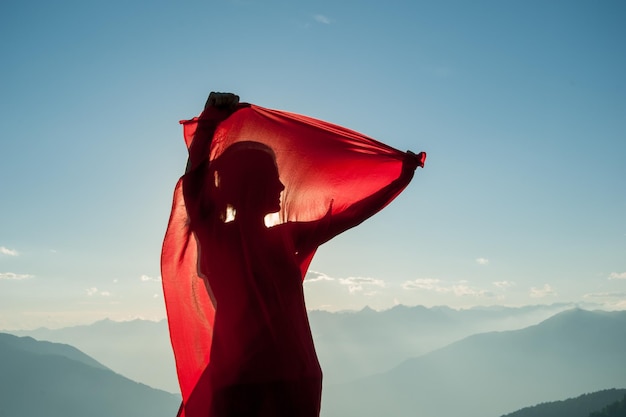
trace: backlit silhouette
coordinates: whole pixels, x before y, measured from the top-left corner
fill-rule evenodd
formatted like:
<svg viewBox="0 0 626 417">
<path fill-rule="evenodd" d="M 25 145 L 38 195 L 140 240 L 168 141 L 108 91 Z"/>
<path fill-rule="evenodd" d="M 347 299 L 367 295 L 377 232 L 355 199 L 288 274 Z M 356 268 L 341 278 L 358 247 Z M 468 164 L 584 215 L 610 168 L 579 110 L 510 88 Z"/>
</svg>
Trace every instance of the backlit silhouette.
<svg viewBox="0 0 626 417">
<path fill-rule="evenodd" d="M 317 247 L 334 236 L 358 224 L 378 211 L 399 193 L 409 182 L 416 167 L 423 166 L 425 154 L 403 153 L 400 170 L 395 179 L 346 200 L 345 196 L 336 196 L 342 208 L 334 209 L 334 197 L 298 206 L 298 199 L 308 201 L 306 196 L 323 195 L 324 181 L 306 183 L 313 171 L 298 166 L 292 159 L 298 155 L 293 142 L 275 139 L 283 137 L 282 130 L 255 129 L 260 139 L 235 135 L 229 140 L 223 138 L 219 128 L 227 129 L 227 121 L 236 125 L 227 131 L 236 130 L 240 123 L 232 118 L 256 109 L 240 105 L 234 114 L 233 95 L 214 97 L 200 119 L 191 144 L 188 170 L 178 186 L 163 253 L 163 278 L 171 333 L 184 401 L 180 414 L 187 417 L 212 416 L 319 416 L 322 373 L 316 356 L 307 316 L 302 284 L 303 275 Z M 331 159 L 354 150 L 351 143 L 343 148 L 305 152 L 300 165 L 322 158 L 325 151 Z M 355 160 L 346 159 L 344 168 L 364 169 L 358 156 Z M 274 213 L 280 213 L 278 224 L 268 227 L 267 218 Z M 277 156 L 279 149 L 284 166 L 288 167 L 284 182 Z M 345 139 L 341 132 L 330 132 L 340 141 Z M 289 125 L 287 131 L 294 129 L 298 137 L 297 125 Z M 215 106 L 220 97 L 227 103 Z M 320 126 L 313 126 L 311 132 L 320 131 Z M 309 174 L 305 177 L 301 175 L 301 169 Z"/>
</svg>

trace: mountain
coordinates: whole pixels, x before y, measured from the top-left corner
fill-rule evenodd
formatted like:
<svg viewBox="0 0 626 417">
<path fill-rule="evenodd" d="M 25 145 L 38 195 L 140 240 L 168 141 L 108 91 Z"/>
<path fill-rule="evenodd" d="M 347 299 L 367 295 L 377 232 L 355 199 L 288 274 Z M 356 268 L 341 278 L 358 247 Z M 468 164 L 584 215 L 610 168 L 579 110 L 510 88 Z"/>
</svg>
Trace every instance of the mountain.
<svg viewBox="0 0 626 417">
<path fill-rule="evenodd" d="M 32 417 L 36 416 L 59 417 L 142 417 L 148 415 L 152 417 L 173 417 L 176 413 L 181 400 L 179 396 L 151 388 L 145 385 L 134 382 L 113 372 L 71 346 L 46 342 L 40 342 L 28 337 L 19 337 L 0 332 L 0 416 L 15 417 Z"/>
<path fill-rule="evenodd" d="M 587 394 L 561 401 L 555 401 L 524 408 L 515 412 L 507 414 L 501 417 L 561 417 L 565 416 L 570 417 L 589 417 L 591 413 L 601 410 L 608 405 L 612 404 L 620 400 L 626 396 L 626 389 L 609 389 Z"/>
<path fill-rule="evenodd" d="M 407 307 L 402 305 L 380 312 L 368 308 L 358 311 L 333 312 L 321 311 L 309 311 L 309 318 L 318 356 L 323 368 L 325 385 L 346 382 L 391 369 L 406 359 L 424 354 L 476 333 L 489 331 L 518 329 L 537 323 L 572 306 L 567 304 L 555 304 L 513 308 L 496 306 L 457 310 L 444 306 L 427 308 L 422 306 Z M 177 394 L 179 390 L 166 321 L 137 320 L 122 322 L 103 320 L 92 324 L 51 330 L 44 328 L 27 331 L 10 331 L 13 334 L 72 345 L 96 359 L 109 368 L 129 378 Z"/>
<path fill-rule="evenodd" d="M 591 413 L 588 417 L 622 417 L 626 416 L 626 394 L 621 399 L 604 407 L 602 410 Z"/>
<path fill-rule="evenodd" d="M 567 304 L 555 304 L 512 308 L 495 306 L 456 310 L 448 307 L 398 306 L 381 312 L 366 308 L 360 311 L 331 312 L 323 311 L 309 311 L 309 317 L 317 351 L 324 373 L 325 384 L 344 382 L 389 370 L 408 358 L 421 355 L 473 334 L 481 332 L 518 329 L 537 323 L 572 306 Z M 103 320 L 92 324 L 51 330 L 44 328 L 27 331 L 9 331 L 13 334 L 72 345 L 96 359 L 109 368 L 129 378 L 177 394 L 179 390 L 166 321 L 137 320 L 122 322 Z"/>
<path fill-rule="evenodd" d="M 310 311 L 309 316 L 318 356 L 324 371 L 324 380 L 326 384 L 346 382 L 389 370 L 409 358 L 422 355 L 474 334 L 492 331 L 520 329 L 540 322 L 560 312 L 574 307 L 570 304 L 528 306 L 512 308 L 499 306 L 489 307 L 480 307 L 458 310 L 443 306 L 427 308 L 422 306 L 407 307 L 402 305 L 380 312 L 367 308 L 357 312 L 342 312 Z"/>
<path fill-rule="evenodd" d="M 11 331 L 12 334 L 23 336 L 27 335 L 37 339 L 67 344 L 74 346 L 113 370 L 133 380 L 144 383 L 152 387 L 161 389 L 174 393 L 179 393 L 179 388 L 167 324 L 165 320 L 157 322 L 145 320 L 137 320 L 118 322 L 106 319 L 89 325 L 76 326 L 58 329 L 50 329 L 42 328 L 30 331 Z"/>
<path fill-rule="evenodd" d="M 71 346 L 43 341 L 38 341 L 30 337 L 16 337 L 10 334 L 0 333 L 0 345 L 7 349 L 12 348 L 35 354 L 40 354 L 43 352 L 48 355 L 58 355 L 84 364 L 99 369 L 108 369 L 108 368 L 79 350 Z"/>
<path fill-rule="evenodd" d="M 588 311 L 576 309 L 560 313 L 536 325 L 519 330 L 474 335 L 435 351 L 406 361 L 390 371 L 350 383 L 327 387 L 323 399 L 323 417 L 375 416 L 466 417 L 482 417 L 497 416 L 528 405 L 610 388 L 626 386 L 626 374 L 622 365 L 626 362 L 626 311 L 618 312 Z"/>
</svg>

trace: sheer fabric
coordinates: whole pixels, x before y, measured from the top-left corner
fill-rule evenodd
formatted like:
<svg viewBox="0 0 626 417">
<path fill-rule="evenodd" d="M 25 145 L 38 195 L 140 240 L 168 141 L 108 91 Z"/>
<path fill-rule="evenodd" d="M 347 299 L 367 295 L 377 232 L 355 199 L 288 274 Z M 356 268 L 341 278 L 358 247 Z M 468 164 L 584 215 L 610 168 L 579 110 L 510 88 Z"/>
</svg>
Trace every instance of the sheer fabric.
<svg viewBox="0 0 626 417">
<path fill-rule="evenodd" d="M 354 131 L 301 115 L 243 104 L 233 112 L 209 107 L 199 118 L 182 121 L 189 158 L 187 170 L 176 185 L 172 210 L 163 246 L 161 263 L 164 292 L 171 338 L 183 400 L 179 416 L 192 417 L 249 415 L 268 416 L 315 416 L 319 414 L 322 374 L 315 352 L 305 308 L 302 281 L 317 247 L 339 233 L 358 224 L 384 207 L 403 190 L 413 176 L 406 171 L 406 154 Z M 415 166 L 423 166 L 425 153 L 415 156 Z"/>
</svg>

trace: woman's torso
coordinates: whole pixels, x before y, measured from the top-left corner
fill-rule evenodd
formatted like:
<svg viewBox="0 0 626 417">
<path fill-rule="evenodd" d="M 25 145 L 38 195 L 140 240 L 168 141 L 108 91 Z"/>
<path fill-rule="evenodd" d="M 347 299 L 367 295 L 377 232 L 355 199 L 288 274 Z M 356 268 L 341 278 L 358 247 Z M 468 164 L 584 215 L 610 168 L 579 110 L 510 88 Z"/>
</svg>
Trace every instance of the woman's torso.
<svg viewBox="0 0 626 417">
<path fill-rule="evenodd" d="M 212 374 L 222 382 L 258 382 L 278 380 L 298 380 L 304 378 L 321 378 L 321 371 L 314 347 L 305 306 L 301 273 L 290 228 L 287 224 L 253 231 L 242 228 L 237 221 L 226 223 L 216 223 L 212 230 L 196 232 L 200 245 L 200 270 L 207 280 L 216 304 L 216 310 L 210 364 Z"/>
</svg>

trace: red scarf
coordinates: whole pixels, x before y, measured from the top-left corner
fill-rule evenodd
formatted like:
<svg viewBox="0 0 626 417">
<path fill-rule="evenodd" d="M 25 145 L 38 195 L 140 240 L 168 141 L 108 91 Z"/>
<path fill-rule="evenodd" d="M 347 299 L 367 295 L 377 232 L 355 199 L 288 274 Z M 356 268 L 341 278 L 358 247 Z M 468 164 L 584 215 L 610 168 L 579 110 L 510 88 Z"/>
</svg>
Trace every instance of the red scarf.
<svg viewBox="0 0 626 417">
<path fill-rule="evenodd" d="M 200 189 L 183 192 L 185 180 L 193 182 L 192 177 L 208 166 L 230 146 L 240 141 L 253 141 L 267 145 L 274 151 L 280 180 L 285 187 L 281 200 L 281 209 L 275 217 L 274 222 L 315 222 L 327 218 L 338 218 L 359 208 L 361 221 L 381 209 L 402 191 L 410 179 L 398 181 L 406 154 L 359 133 L 326 122 L 287 112 L 267 109 L 253 105 L 240 105 L 234 113 L 213 109 L 206 110 L 199 118 L 183 121 L 185 141 L 189 149 L 190 155 L 187 173 L 179 180 L 174 192 L 173 206 L 164 242 L 161 261 L 163 285 L 171 338 L 183 400 L 180 416 L 196 417 L 191 410 L 184 409 L 209 363 L 213 334 L 216 306 L 209 286 L 199 273 L 199 245 L 190 226 L 190 205 L 198 205 L 201 198 L 198 194 L 211 194 Z M 298 256 L 300 278 L 303 279 L 317 247 L 313 246 Z M 417 166 L 423 166 L 426 154 L 422 153 L 415 157 Z M 363 202 L 376 197 L 364 207 Z M 202 256 L 212 256 L 203 251 Z M 202 224 L 202 218 L 195 224 Z"/>
</svg>

